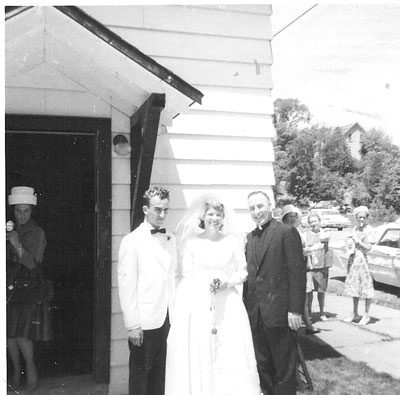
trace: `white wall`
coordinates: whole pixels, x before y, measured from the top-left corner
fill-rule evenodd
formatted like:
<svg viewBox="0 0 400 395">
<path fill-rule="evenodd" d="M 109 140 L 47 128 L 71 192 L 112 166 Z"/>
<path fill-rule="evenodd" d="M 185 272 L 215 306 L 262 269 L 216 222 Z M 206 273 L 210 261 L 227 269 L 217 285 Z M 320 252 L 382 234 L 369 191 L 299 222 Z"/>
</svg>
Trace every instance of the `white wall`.
<svg viewBox="0 0 400 395">
<path fill-rule="evenodd" d="M 172 231 L 195 194 L 205 190 L 212 190 L 228 199 L 238 213 L 243 229 L 249 230 L 252 226 L 246 210 L 247 193 L 255 189 L 264 189 L 272 196 L 271 187 L 274 183 L 272 139 L 275 133 L 272 122 L 273 108 L 271 94 L 272 81 L 271 74 L 272 55 L 270 41 L 272 37 L 270 19 L 271 7 L 267 5 L 230 5 L 218 6 L 205 5 L 201 6 L 145 6 L 83 7 L 87 12 L 145 53 L 204 93 L 203 105 L 194 104 L 187 114 L 181 114 L 173 120 L 173 124 L 159 130 L 151 181 L 151 185 L 162 185 L 171 190 L 171 209 L 166 224 Z M 129 209 L 130 205 L 129 188 L 129 158 L 121 158 L 113 154 L 113 217 L 112 241 L 113 277 L 111 369 L 110 394 L 127 394 L 128 376 L 128 358 L 127 335 L 124 327 L 118 298 L 116 273 L 118 248 L 123 235 L 129 232 Z M 128 120 L 114 110 L 112 131 L 129 133 Z"/>
</svg>

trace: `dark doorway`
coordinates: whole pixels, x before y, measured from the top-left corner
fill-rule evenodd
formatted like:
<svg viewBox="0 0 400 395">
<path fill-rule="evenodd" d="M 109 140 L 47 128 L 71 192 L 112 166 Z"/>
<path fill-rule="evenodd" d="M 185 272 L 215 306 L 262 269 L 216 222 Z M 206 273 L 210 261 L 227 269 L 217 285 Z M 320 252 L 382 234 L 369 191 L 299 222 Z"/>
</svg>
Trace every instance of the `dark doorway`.
<svg viewBox="0 0 400 395">
<path fill-rule="evenodd" d="M 51 304 L 51 314 L 55 339 L 49 342 L 37 342 L 35 346 L 35 359 L 41 376 L 49 376 L 81 374 L 92 374 L 94 370 L 94 354 L 95 342 L 94 329 L 95 303 L 96 223 L 95 134 L 36 132 L 19 132 L 6 132 L 6 190 L 8 195 L 12 186 L 27 185 L 34 187 L 38 197 L 38 205 L 34 218 L 45 231 L 48 243 L 43 264 L 44 277 L 52 279 L 55 287 L 55 296 Z"/>
</svg>

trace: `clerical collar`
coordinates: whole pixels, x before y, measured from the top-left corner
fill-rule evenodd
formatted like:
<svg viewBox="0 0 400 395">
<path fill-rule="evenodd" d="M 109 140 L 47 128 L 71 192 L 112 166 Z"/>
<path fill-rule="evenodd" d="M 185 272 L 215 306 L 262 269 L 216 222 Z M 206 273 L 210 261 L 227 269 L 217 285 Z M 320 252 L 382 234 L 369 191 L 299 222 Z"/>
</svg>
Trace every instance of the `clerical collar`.
<svg viewBox="0 0 400 395">
<path fill-rule="evenodd" d="M 260 232 L 264 230 L 269 227 L 269 226 L 271 222 L 271 218 L 269 219 L 264 223 L 260 225 L 257 225 L 257 226 L 256 230 Z"/>
</svg>

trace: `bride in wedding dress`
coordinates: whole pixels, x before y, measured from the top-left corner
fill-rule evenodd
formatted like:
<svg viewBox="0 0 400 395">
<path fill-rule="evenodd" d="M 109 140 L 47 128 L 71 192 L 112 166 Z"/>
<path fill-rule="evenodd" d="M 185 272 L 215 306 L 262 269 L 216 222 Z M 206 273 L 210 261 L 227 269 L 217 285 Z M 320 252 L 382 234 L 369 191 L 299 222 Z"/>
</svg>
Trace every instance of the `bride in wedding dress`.
<svg viewBox="0 0 400 395">
<path fill-rule="evenodd" d="M 243 247 L 243 241 L 237 236 L 233 225 L 234 215 L 219 198 L 205 194 L 196 200 L 191 208 L 178 225 L 177 232 L 180 280 L 176 292 L 176 301 L 170 330 L 167 343 L 167 355 L 165 395 L 257 395 L 261 394 L 249 321 L 239 288 L 247 278 L 246 263 Z"/>
</svg>

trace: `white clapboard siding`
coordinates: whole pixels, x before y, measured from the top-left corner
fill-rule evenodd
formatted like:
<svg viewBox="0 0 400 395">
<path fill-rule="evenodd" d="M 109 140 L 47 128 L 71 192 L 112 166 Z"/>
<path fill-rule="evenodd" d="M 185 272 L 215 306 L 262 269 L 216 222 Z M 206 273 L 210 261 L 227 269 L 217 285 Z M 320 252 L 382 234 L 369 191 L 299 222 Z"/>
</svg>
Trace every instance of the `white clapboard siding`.
<svg viewBox="0 0 400 395">
<path fill-rule="evenodd" d="M 173 53 L 174 57 L 194 59 L 212 59 L 222 61 L 226 61 L 252 63 L 255 58 L 260 63 L 270 63 L 272 58 L 270 41 L 266 39 L 262 39 L 254 40 L 253 38 L 239 37 L 225 37 L 194 33 L 188 34 L 169 32 L 167 37 L 165 31 L 159 30 L 151 30 L 145 31 L 141 29 L 133 28 L 130 29 L 118 27 L 113 27 L 112 30 L 128 42 L 133 44 L 137 48 L 151 57 L 161 56 L 168 57 Z"/>
<path fill-rule="evenodd" d="M 127 157 L 113 156 L 112 159 L 112 183 L 115 184 L 130 184 L 130 158 L 128 155 Z"/>
<path fill-rule="evenodd" d="M 110 383 L 108 393 L 108 395 L 128 395 L 128 385 L 129 375 L 127 370 L 127 366 L 110 366 Z M 114 341 L 111 341 L 111 348 L 112 350 Z M 126 348 L 128 348 L 128 344 L 126 342 Z"/>
<path fill-rule="evenodd" d="M 198 85 L 197 87 L 204 95 L 201 104 L 195 103 L 191 106 L 191 110 L 206 111 L 216 111 L 232 113 L 254 114 L 265 115 L 272 114 L 274 110 L 273 107 L 273 99 L 270 90 L 259 88 L 248 89 L 244 88 L 234 88 L 220 87 L 204 85 L 205 86 Z"/>
<path fill-rule="evenodd" d="M 240 63 L 238 62 L 232 63 L 228 60 L 224 61 L 212 61 L 191 59 L 160 57 L 156 56 L 154 59 L 176 73 L 186 81 L 190 81 L 192 85 L 206 85 L 251 88 L 265 88 L 272 89 L 271 68 L 269 64 L 255 62 L 251 63 Z"/>
<path fill-rule="evenodd" d="M 112 227 L 113 235 L 125 235 L 130 232 L 130 210 L 113 210 L 112 214 Z"/>
<path fill-rule="evenodd" d="M 155 159 L 153 166 L 151 182 L 157 184 L 194 184 L 214 186 L 223 185 L 246 185 L 259 184 L 264 181 L 266 185 L 274 185 L 274 176 L 272 162 L 243 162 L 201 161 L 193 161 L 159 159 Z"/>
<path fill-rule="evenodd" d="M 171 127 L 168 127 L 168 131 L 172 133 L 184 133 L 226 136 L 239 136 L 258 137 L 273 138 L 276 134 L 271 115 L 262 115 L 239 113 L 225 113 L 209 111 L 193 110 L 186 114 L 181 114 L 174 119 Z"/>
<path fill-rule="evenodd" d="M 128 137 L 129 137 L 130 125 L 130 117 L 117 110 L 116 108 L 112 107 L 112 114 L 111 112 L 112 120 L 111 118 L 112 123 L 111 126 L 113 134 L 115 135 L 119 133 L 124 133 Z"/>
<path fill-rule="evenodd" d="M 22 74 L 11 75 L 7 73 L 6 84 L 9 87 L 34 88 L 57 90 L 76 91 L 80 91 L 85 92 L 87 89 L 59 72 L 46 63 L 41 63 L 40 65 L 29 70 Z"/>
<path fill-rule="evenodd" d="M 273 140 L 276 134 L 272 120 L 273 111 L 271 66 L 272 60 L 270 41 L 272 34 L 270 19 L 271 7 L 263 4 L 247 5 L 232 5 L 100 7 L 83 7 L 90 13 L 119 35 L 196 88 L 204 94 L 202 105 L 193 104 L 187 112 L 180 114 L 169 123 L 166 117 L 167 110 L 163 110 L 153 165 L 150 186 L 160 185 L 169 189 L 171 194 L 170 209 L 165 222 L 166 228 L 173 232 L 195 196 L 206 191 L 212 191 L 228 202 L 236 212 L 238 228 L 244 233 L 252 230 L 254 226 L 247 209 L 247 196 L 253 190 L 265 190 L 273 200 L 272 186 L 275 182 L 273 170 Z M 130 157 L 121 158 L 112 153 L 113 212 L 112 217 L 112 274 L 111 365 L 109 394 L 121 395 L 128 392 L 127 337 L 118 296 L 118 250 L 122 239 L 130 230 Z M 117 114 L 113 126 L 113 135 L 118 131 L 129 137 L 129 123 L 123 115 Z"/>
<path fill-rule="evenodd" d="M 115 184 L 113 185 L 112 186 L 112 209 L 117 209 L 122 210 L 120 209 L 130 210 L 131 205 L 130 192 L 130 185 L 126 184 Z"/>
<path fill-rule="evenodd" d="M 234 11 L 246 13 L 254 13 L 259 14 L 272 15 L 272 8 L 270 4 L 250 4 L 252 5 L 245 4 L 239 5 L 241 4 L 236 4 L 228 5 L 224 4 L 214 5 L 208 4 L 204 4 L 199 7 L 207 8 L 223 10 Z"/>
<path fill-rule="evenodd" d="M 69 115 L 88 117 L 110 117 L 111 110 L 109 105 L 94 95 L 88 92 L 71 91 L 51 90 L 26 88 L 12 88 L 6 87 L 6 96 L 5 107 L 6 113 L 23 114 L 33 114 L 63 116 L 61 115 L 71 116 Z"/>
<path fill-rule="evenodd" d="M 123 314 L 121 313 L 116 313 L 112 315 L 111 333 L 111 337 L 114 339 L 124 339 L 126 342 L 127 336 L 127 330 L 124 323 Z"/>
<path fill-rule="evenodd" d="M 164 159 L 173 158 L 179 160 L 184 159 L 191 160 L 240 161 L 261 162 L 270 161 L 274 156 L 272 144 L 269 139 L 261 138 L 233 137 L 228 137 L 199 135 L 195 136 L 188 134 L 171 134 L 169 133 L 158 136 L 155 154 L 155 158 L 160 159 Z"/>
<path fill-rule="evenodd" d="M 111 309 L 112 313 L 121 313 L 121 309 L 119 297 L 118 293 L 118 289 L 117 287 L 113 287 L 111 290 Z"/>
<path fill-rule="evenodd" d="M 265 184 L 258 185 L 254 184 L 255 185 L 237 185 L 215 186 L 212 189 L 212 193 L 227 202 L 232 209 L 239 210 L 237 209 L 247 210 L 247 195 L 255 190 L 265 190 Z M 169 205 L 170 210 L 180 210 L 185 211 L 190 205 L 196 197 L 210 192 L 210 185 L 193 185 L 169 184 L 167 187 L 170 192 L 171 199 Z"/>
<path fill-rule="evenodd" d="M 248 37 L 258 39 L 272 39 L 272 29 L 270 19 L 265 15 L 270 14 L 270 10 L 266 9 L 266 13 L 262 12 L 250 14 L 251 20 L 251 25 L 249 25 L 249 13 L 218 8 L 204 8 L 195 6 L 183 5 L 170 5 L 166 6 L 158 5 L 151 5 L 147 6 L 130 6 L 80 7 L 86 12 L 106 25 L 112 30 L 112 26 L 134 27 L 142 28 L 152 30 L 162 30 L 167 31 L 225 36 Z"/>
<path fill-rule="evenodd" d="M 110 359 L 110 363 L 111 367 L 118 366 L 123 366 L 127 364 L 129 360 L 129 350 L 127 342 L 127 338 L 123 339 L 113 339 L 113 347 L 111 348 Z"/>
</svg>

